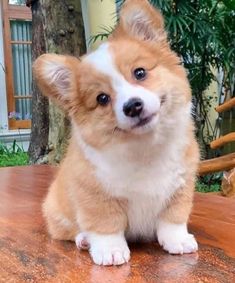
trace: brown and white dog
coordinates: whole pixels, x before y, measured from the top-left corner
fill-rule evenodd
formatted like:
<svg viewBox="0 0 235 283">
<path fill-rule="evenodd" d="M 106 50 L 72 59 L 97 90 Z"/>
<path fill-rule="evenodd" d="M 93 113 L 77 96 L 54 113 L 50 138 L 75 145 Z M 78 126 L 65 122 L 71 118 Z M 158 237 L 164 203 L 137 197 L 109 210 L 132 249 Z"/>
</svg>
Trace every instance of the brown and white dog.
<svg viewBox="0 0 235 283">
<path fill-rule="evenodd" d="M 129 261 L 131 255 L 126 240 L 141 240 L 150 241 L 158 239 L 159 244 L 171 254 L 179 254 L 195 252 L 198 248 L 196 240 L 187 230 L 187 222 L 192 206 L 195 176 L 199 159 L 199 151 L 194 135 L 194 128 L 191 116 L 191 93 L 186 73 L 175 53 L 171 51 L 164 28 L 162 15 L 150 5 L 147 0 L 127 0 L 121 10 L 119 23 L 107 42 L 101 45 L 97 50 L 78 59 L 73 57 L 50 54 L 45 54 L 38 58 L 34 64 L 34 73 L 39 86 L 43 93 L 56 101 L 68 114 L 72 123 L 72 135 L 66 156 L 43 204 L 43 212 L 47 221 L 49 232 L 54 239 L 67 240 L 75 240 L 79 248 L 88 248 L 94 263 L 101 265 L 119 265 Z"/>
</svg>

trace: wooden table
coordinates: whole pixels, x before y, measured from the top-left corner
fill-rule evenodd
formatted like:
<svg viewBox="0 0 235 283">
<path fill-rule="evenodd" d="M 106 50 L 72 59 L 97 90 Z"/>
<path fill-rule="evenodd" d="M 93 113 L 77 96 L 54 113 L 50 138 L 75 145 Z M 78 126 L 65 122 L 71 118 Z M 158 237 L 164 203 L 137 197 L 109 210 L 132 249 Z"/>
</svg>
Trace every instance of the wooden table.
<svg viewBox="0 0 235 283">
<path fill-rule="evenodd" d="M 8 283 L 33 282 L 47 282 L 54 283 L 64 282 L 118 283 L 131 282 L 178 282 L 182 283 L 205 282 L 219 283 L 224 282 L 231 283 L 235 282 L 235 199 L 226 199 L 219 196 L 208 194 L 197 194 L 195 198 L 195 204 L 190 223 L 190 229 L 196 236 L 200 248 L 198 254 L 175 256 L 165 253 L 156 243 L 131 245 L 132 258 L 130 262 L 120 267 L 101 267 L 93 264 L 87 252 L 81 252 L 77 250 L 74 243 L 54 241 L 48 237 L 41 214 L 41 203 L 55 172 L 55 168 L 47 166 L 31 166 L 0 169 L 0 282 Z"/>
</svg>

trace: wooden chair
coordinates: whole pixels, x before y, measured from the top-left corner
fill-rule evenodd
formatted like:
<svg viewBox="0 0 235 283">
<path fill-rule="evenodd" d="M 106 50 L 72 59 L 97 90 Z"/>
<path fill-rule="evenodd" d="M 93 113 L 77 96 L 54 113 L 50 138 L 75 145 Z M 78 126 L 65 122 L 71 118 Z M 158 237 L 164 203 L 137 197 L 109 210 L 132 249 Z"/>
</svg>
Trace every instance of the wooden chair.
<svg viewBox="0 0 235 283">
<path fill-rule="evenodd" d="M 231 169 L 235 167 L 235 153 L 231 153 L 220 157 L 215 158 L 202 161 L 201 162 L 199 168 L 199 175 L 204 175 L 215 172 L 222 171 L 226 171 Z M 230 142 L 235 141 L 235 131 L 220 137 L 217 139 L 211 142 L 210 146 L 212 149 L 216 149 Z M 231 110 L 234 106 L 235 108 L 235 98 L 232 98 L 220 105 L 215 109 L 218 113 L 222 113 L 226 111 Z"/>
</svg>

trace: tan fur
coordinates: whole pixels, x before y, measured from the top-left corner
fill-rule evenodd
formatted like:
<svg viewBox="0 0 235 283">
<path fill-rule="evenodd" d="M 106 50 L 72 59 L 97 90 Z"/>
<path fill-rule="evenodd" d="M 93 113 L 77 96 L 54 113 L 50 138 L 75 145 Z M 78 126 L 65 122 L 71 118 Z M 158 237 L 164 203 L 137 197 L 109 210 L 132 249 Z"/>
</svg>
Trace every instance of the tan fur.
<svg viewBox="0 0 235 283">
<path fill-rule="evenodd" d="M 192 201 L 194 193 L 195 185 L 194 187 L 195 181 L 195 173 L 198 166 L 199 152 L 197 143 L 192 139 L 192 144 L 188 148 L 185 155 L 185 161 L 188 167 L 188 177 L 185 186 L 176 192 L 172 198 L 169 202 L 165 210 L 163 210 L 161 215 L 163 219 L 169 221 L 169 222 L 178 224 L 186 222 L 187 223 L 192 207 Z"/>
<path fill-rule="evenodd" d="M 74 240 L 75 236 L 81 231 L 90 231 L 103 234 L 111 234 L 126 230 L 128 226 L 127 212 L 128 208 L 128 199 L 111 196 L 103 189 L 101 182 L 96 178 L 94 165 L 86 158 L 82 149 L 76 139 L 76 135 L 73 131 L 67 154 L 61 165 L 60 169 L 55 180 L 51 186 L 47 197 L 43 205 L 43 212 L 47 221 L 49 232 L 54 239 Z M 103 150 L 108 144 L 118 144 L 135 140 L 136 136 L 130 133 L 116 130 L 116 120 L 113 105 L 117 96 L 112 88 L 109 78 L 95 70 L 88 63 L 73 57 L 48 54 L 38 58 L 34 64 L 34 73 L 39 86 L 45 95 L 52 97 L 68 114 L 74 125 L 78 125 L 84 142 L 98 150 Z M 191 99 L 191 93 L 185 70 L 179 63 L 179 59 L 169 46 L 166 40 L 162 16 L 149 5 L 148 1 L 133 0 L 127 0 L 122 11 L 120 23 L 109 40 L 111 51 L 114 57 L 117 68 L 130 84 L 139 84 L 148 90 L 162 89 L 166 87 L 165 77 L 168 77 L 172 87 L 177 86 L 180 92 L 172 98 L 171 103 L 167 106 L 169 111 L 181 105 L 187 105 Z M 195 175 L 199 158 L 198 147 L 195 141 L 192 122 L 188 129 L 189 144 L 184 149 L 185 154 L 184 165 L 187 169 L 185 186 L 176 191 L 161 214 L 163 218 L 173 223 L 181 223 L 187 221 L 192 205 Z M 142 30 L 132 34 L 128 34 L 128 27 L 125 19 L 136 7 L 147 13 L 152 20 L 153 25 L 146 41 L 137 39 Z M 148 72 L 148 77 L 145 81 L 137 82 L 132 76 L 130 71 L 138 67 L 144 67 Z M 97 106 L 96 97 L 101 92 L 109 93 L 112 103 L 104 107 Z M 59 76 L 50 81 L 48 77 L 49 72 L 45 72 L 45 64 L 57 64 Z M 136 164 L 141 161 L 142 168 L 150 166 L 147 157 L 144 164 L 140 153 L 134 157 Z M 62 94 L 61 89 L 58 88 L 58 83 L 62 88 L 67 87 L 66 95 Z M 154 30 L 158 31 L 154 35 Z"/>
<path fill-rule="evenodd" d="M 155 9 L 149 4 L 148 0 L 126 0 L 122 8 L 120 15 L 120 20 L 119 24 L 116 28 L 112 35 L 114 37 L 120 37 L 124 39 L 127 38 L 135 38 L 148 40 L 155 37 L 157 35 L 161 42 L 166 46 L 166 34 L 164 28 L 164 20 L 160 12 Z M 140 15 L 142 11 L 146 13 L 151 21 L 152 26 L 151 30 L 147 34 L 147 39 L 145 34 L 146 26 L 142 22 L 139 26 L 139 20 L 135 21 L 136 26 L 134 27 L 130 22 L 129 18 L 135 14 Z M 130 35 L 130 30 L 134 31 L 134 33 Z M 139 18 L 139 16 L 136 17 Z"/>
<path fill-rule="evenodd" d="M 47 219 L 50 235 L 56 239 L 67 239 L 74 240 L 79 231 L 94 231 L 98 233 L 113 233 L 124 230 L 127 225 L 127 218 L 125 213 L 126 201 L 122 199 L 115 199 L 108 196 L 100 187 L 94 176 L 93 168 L 85 158 L 75 142 L 71 141 L 66 157 L 63 162 L 59 171 L 56 179 L 50 188 L 46 201 L 44 202 L 43 209 L 44 215 Z M 58 215 L 61 215 L 70 221 L 73 224 L 70 230 L 65 229 L 64 224 L 57 221 Z M 77 165 L 77 164 L 79 164 L 79 171 Z M 79 226 L 75 223 L 79 222 Z"/>
</svg>

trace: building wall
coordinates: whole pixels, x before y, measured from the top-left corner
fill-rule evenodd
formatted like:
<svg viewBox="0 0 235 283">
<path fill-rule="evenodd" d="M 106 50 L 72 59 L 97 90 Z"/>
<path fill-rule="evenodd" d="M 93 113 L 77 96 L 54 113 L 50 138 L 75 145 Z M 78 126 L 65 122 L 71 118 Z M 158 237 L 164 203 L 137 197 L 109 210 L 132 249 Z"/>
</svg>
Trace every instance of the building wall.
<svg viewBox="0 0 235 283">
<path fill-rule="evenodd" d="M 6 93 L 5 70 L 4 56 L 3 41 L 3 24 L 2 26 L 3 21 L 2 19 L 1 2 L 0 4 L 0 133 L 3 129 L 6 130 L 8 129 L 8 117 Z"/>
<path fill-rule="evenodd" d="M 116 22 L 117 17 L 116 16 L 116 5 L 115 0 L 82 0 L 83 15 L 85 27 L 86 37 L 88 50 L 93 49 L 95 49 L 100 43 L 100 41 L 98 41 L 93 44 L 89 44 L 90 38 L 95 35 L 99 33 L 104 32 L 101 27 L 107 27 L 109 28 L 114 26 Z"/>
<path fill-rule="evenodd" d="M 0 131 L 0 143 L 4 143 L 6 146 L 10 148 L 15 140 L 17 144 L 18 145 L 26 151 L 28 151 L 30 136 L 30 130 L 28 129 L 22 129 L 20 130 L 12 130 L 8 131 L 4 130 Z"/>
</svg>

